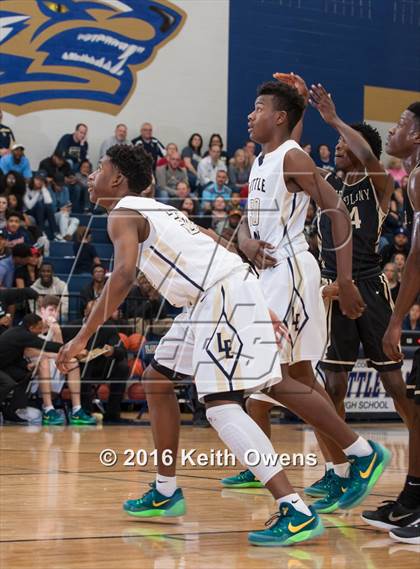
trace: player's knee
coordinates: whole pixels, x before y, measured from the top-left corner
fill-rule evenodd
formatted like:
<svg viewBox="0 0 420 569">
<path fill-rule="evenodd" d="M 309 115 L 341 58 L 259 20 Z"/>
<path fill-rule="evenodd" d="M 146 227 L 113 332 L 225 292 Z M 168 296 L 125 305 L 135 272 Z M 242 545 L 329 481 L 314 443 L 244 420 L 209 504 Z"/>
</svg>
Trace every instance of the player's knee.
<svg viewBox="0 0 420 569">
<path fill-rule="evenodd" d="M 270 411 L 273 405 L 267 402 L 264 402 L 260 400 L 249 397 L 246 401 L 245 407 L 248 414 L 252 417 L 264 415 L 269 414 Z"/>
<path fill-rule="evenodd" d="M 161 373 L 157 372 L 150 364 L 144 372 L 142 376 L 142 381 L 146 394 L 157 393 L 162 394 L 163 392 L 168 393 L 173 393 L 174 389 L 172 381 L 167 377 Z"/>
</svg>

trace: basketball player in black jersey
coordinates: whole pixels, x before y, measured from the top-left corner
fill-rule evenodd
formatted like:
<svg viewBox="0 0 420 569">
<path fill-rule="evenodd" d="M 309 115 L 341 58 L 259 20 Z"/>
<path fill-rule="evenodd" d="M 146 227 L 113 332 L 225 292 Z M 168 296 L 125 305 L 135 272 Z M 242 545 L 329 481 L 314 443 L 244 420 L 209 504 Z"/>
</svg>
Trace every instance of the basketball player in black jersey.
<svg viewBox="0 0 420 569">
<path fill-rule="evenodd" d="M 330 297 L 327 313 L 329 332 L 329 344 L 321 366 L 326 371 L 327 389 L 339 412 L 344 416 L 344 399 L 346 394 L 348 374 L 356 363 L 360 342 L 363 347 L 365 356 L 372 367 L 378 371 L 386 391 L 393 399 L 396 408 L 409 430 L 410 443 L 408 479 L 420 481 L 420 450 L 413 447 L 413 440 L 419 441 L 419 424 L 414 403 L 405 396 L 406 388 L 401 372 L 401 358 L 398 352 L 390 350 L 388 355 L 382 350 L 382 339 L 392 316 L 393 305 L 387 282 L 380 268 L 380 257 L 377 251 L 382 222 L 387 214 L 394 187 L 393 182 L 380 162 L 381 140 L 378 132 L 367 124 L 349 126 L 338 117 L 331 97 L 321 85 L 312 85 L 310 102 L 320 113 L 325 122 L 337 130 L 340 135 L 335 156 L 336 166 L 345 172 L 344 182 L 330 174 L 326 175 L 327 179 L 337 190 L 349 210 L 353 229 L 353 278 L 359 289 L 366 304 L 366 310 L 359 319 L 351 320 L 342 314 L 335 297 L 336 262 L 329 221 L 326 215 L 321 215 L 319 225 L 322 243 L 322 276 L 330 281 L 324 292 Z M 371 524 L 384 529 L 403 526 L 413 522 L 418 514 L 417 509 L 419 505 L 414 495 L 406 487 L 395 502 L 386 504 L 375 512 L 364 512 L 363 519 Z M 322 507 L 327 507 L 331 500 L 329 496 L 317 501 Z"/>
<path fill-rule="evenodd" d="M 408 227 L 412 232 L 411 247 L 403 275 L 394 311 L 383 339 L 383 348 L 389 358 L 401 360 L 403 356 L 399 348 L 403 318 L 416 299 L 420 291 L 420 101 L 410 105 L 402 114 L 398 123 L 390 130 L 386 145 L 386 149 L 389 154 L 402 159 L 409 178 L 407 188 L 407 201 L 409 205 L 407 213 Z M 390 536 L 398 541 L 420 545 L 420 477 L 418 472 L 413 476 L 410 469 L 402 492 L 409 496 L 417 506 L 417 519 L 405 527 L 394 528 L 390 532 Z M 414 454 L 420 461 L 420 347 L 414 355 L 413 368 L 407 384 L 407 397 L 411 398 L 416 405 L 416 416 L 417 428 L 413 430 L 410 439 L 410 453 Z"/>
</svg>

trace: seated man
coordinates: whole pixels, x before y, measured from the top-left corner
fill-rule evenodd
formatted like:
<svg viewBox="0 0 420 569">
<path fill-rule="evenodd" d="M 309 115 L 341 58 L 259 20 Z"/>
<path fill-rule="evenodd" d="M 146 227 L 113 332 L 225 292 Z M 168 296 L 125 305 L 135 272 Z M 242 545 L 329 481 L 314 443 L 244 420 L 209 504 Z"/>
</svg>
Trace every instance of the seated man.
<svg viewBox="0 0 420 569">
<path fill-rule="evenodd" d="M 97 265 L 92 268 L 92 281 L 83 287 L 80 292 L 80 304 L 81 314 L 84 315 L 85 309 L 89 301 L 94 300 L 99 297 L 105 285 L 106 281 L 106 272 L 104 267 L 100 265 Z"/>
<path fill-rule="evenodd" d="M 104 422 L 119 422 L 121 404 L 129 374 L 126 349 L 122 346 L 116 327 L 110 318 L 96 332 L 90 339 L 87 345 L 89 352 L 98 348 L 108 348 L 105 353 L 85 363 L 81 363 L 81 401 L 84 409 L 91 410 L 92 404 L 91 389 L 93 385 L 105 382 L 109 383 L 110 393 L 106 412 L 104 416 Z M 73 322 L 62 330 L 66 343 L 75 336 L 92 311 L 96 301 L 90 301 L 86 306 L 83 320 Z"/>
<path fill-rule="evenodd" d="M 176 193 L 177 184 L 182 181 L 188 183 L 188 178 L 186 169 L 180 167 L 181 157 L 178 152 L 174 152 L 169 156 L 167 165 L 157 167 L 156 172 L 157 190 L 158 198 L 164 199 L 177 197 L 177 191 Z"/>
<path fill-rule="evenodd" d="M 75 132 L 63 135 L 60 139 L 55 150 L 54 154 L 60 154 L 71 164 L 74 172 L 78 170 L 80 163 L 87 158 L 88 150 L 88 143 L 86 139 L 87 137 L 88 128 L 86 124 L 78 123 L 75 128 Z"/>
<path fill-rule="evenodd" d="M 69 416 L 69 423 L 72 425 L 95 425 L 97 420 L 83 410 L 80 403 L 81 393 L 81 388 L 80 369 L 76 361 L 74 367 L 65 375 L 61 374 L 57 369 L 55 363 L 55 356 L 49 357 L 49 368 L 48 379 L 43 378 L 39 378 L 39 387 L 42 395 L 44 408 L 43 423 L 47 425 L 52 424 L 57 425 L 65 423 L 63 417 L 56 412 L 52 404 L 51 392 L 60 393 L 66 379 L 71 394 L 72 410 Z M 38 335 L 46 341 L 53 341 L 62 344 L 63 340 L 62 332 L 58 323 L 60 299 L 56 296 L 48 295 L 41 299 L 40 304 L 40 312 L 42 320 L 42 333 Z M 54 416 L 52 421 L 50 416 Z"/>
<path fill-rule="evenodd" d="M 216 181 L 207 185 L 203 190 L 202 197 L 202 211 L 205 212 L 211 211 L 213 203 L 217 197 L 221 196 L 227 201 L 229 201 L 232 193 L 232 190 L 227 185 L 228 178 L 226 170 L 218 170 L 216 176 Z"/>
<path fill-rule="evenodd" d="M 16 172 L 22 175 L 28 183 L 32 175 L 32 171 L 28 158 L 24 155 L 25 147 L 20 144 L 14 144 L 11 149 L 11 153 L 3 155 L 0 159 L 0 169 L 5 176 L 11 171 Z"/>
<path fill-rule="evenodd" d="M 15 247 L 18 244 L 23 244 L 32 245 L 33 241 L 30 234 L 23 226 L 23 216 L 20 212 L 11 210 L 6 214 L 7 224 L 5 229 L 4 229 L 8 247 L 11 248 Z"/>
<path fill-rule="evenodd" d="M 226 166 L 221 159 L 221 147 L 218 145 L 212 145 L 209 150 L 209 155 L 202 159 L 198 165 L 197 174 L 197 180 L 200 186 L 203 188 L 208 184 L 216 181 L 216 175 L 219 170 L 226 170 Z"/>
<path fill-rule="evenodd" d="M 69 294 L 67 284 L 58 277 L 54 276 L 54 270 L 52 264 L 47 262 L 43 262 L 40 268 L 40 276 L 31 286 L 40 296 L 53 295 L 60 298 L 60 314 L 62 319 L 68 319 Z"/>
</svg>

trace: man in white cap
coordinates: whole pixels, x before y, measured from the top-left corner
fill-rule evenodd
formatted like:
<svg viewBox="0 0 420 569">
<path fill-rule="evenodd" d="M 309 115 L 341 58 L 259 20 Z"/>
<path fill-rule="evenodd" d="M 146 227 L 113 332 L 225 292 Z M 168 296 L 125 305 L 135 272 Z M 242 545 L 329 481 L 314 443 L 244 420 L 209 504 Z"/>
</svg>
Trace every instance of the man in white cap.
<svg viewBox="0 0 420 569">
<path fill-rule="evenodd" d="M 0 162 L 0 168 L 5 176 L 11 171 L 20 173 L 25 178 L 27 182 L 31 179 L 32 175 L 32 170 L 28 158 L 24 154 L 25 147 L 21 144 L 16 143 L 12 146 L 10 155 L 9 153 L 1 157 Z"/>
</svg>

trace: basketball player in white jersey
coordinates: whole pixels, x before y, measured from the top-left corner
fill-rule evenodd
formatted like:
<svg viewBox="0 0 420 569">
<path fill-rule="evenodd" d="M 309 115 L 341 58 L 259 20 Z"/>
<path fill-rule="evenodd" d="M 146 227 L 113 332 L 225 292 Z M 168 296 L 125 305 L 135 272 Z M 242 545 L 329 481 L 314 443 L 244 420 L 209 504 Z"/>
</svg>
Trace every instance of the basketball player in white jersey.
<svg viewBox="0 0 420 569">
<path fill-rule="evenodd" d="M 325 434 L 332 431 L 336 441 L 353 462 L 356 477 L 360 471 L 358 491 L 363 497 L 370 491 L 389 460 L 390 453 L 380 445 L 357 436 L 337 415 L 333 409 L 315 392 L 308 393 L 302 385 L 287 377 L 280 381 L 280 369 L 273 325 L 257 279 L 237 255 L 220 246 L 209 234 L 203 232 L 182 213 L 171 207 L 140 195 L 152 182 L 152 159 L 142 147 L 111 146 L 97 169 L 89 178 L 90 201 L 103 203 L 109 212 L 108 231 L 114 246 L 115 263 L 114 269 L 90 315 L 77 336 L 61 349 L 57 361 L 59 367 L 65 371 L 71 358 L 82 350 L 90 337 L 125 299 L 136 277 L 137 266 L 156 289 L 174 305 L 185 307 L 185 312 L 177 317 L 156 350 L 153 362 L 144 375 L 145 385 L 157 378 L 171 378 L 177 373 L 194 375 L 199 397 L 206 405 L 208 419 L 226 445 L 243 464 L 248 450 L 255 449 L 265 456 L 274 456 L 275 452 L 267 436 L 243 410 L 241 404 L 243 394 L 266 388 L 271 397 L 284 400 L 293 410 L 295 398 L 303 418 Z M 323 532 L 322 522 L 316 513 L 295 492 L 278 462 L 269 466 L 263 461 L 252 467 L 255 476 L 264 483 L 277 502 L 278 510 L 269 529 L 249 533 L 249 543 L 266 546 L 288 545 L 316 537 Z M 128 514 L 139 517 L 180 516 L 185 512 L 185 503 L 181 489 L 177 489 L 175 478 L 163 475 L 160 464 L 157 480 L 143 497 L 125 502 L 124 509 Z M 154 387 L 147 392 L 153 433 L 160 454 L 162 450 L 160 435 L 164 438 L 171 423 L 172 402 L 165 400 L 157 417 L 153 397 L 149 398 Z M 347 305 L 349 312 L 354 312 L 353 305 Z M 173 472 L 176 455 L 172 455 Z"/>
<path fill-rule="evenodd" d="M 337 256 L 340 308 L 350 318 L 358 318 L 364 310 L 364 303 L 352 281 L 352 247 L 346 207 L 334 190 L 321 176 L 312 160 L 292 137 L 292 131 L 300 124 L 308 98 L 308 91 L 304 82 L 299 76 L 290 77 L 285 74 L 276 74 L 280 81 L 266 83 L 260 87 L 253 112 L 248 116 L 250 137 L 262 146 L 262 152 L 254 162 L 249 179 L 248 217 L 239 230 L 239 248 L 260 272 L 260 283 L 269 307 L 288 328 L 291 343 L 285 345 L 280 354 L 283 372 L 321 394 L 332 405 L 330 398 L 315 378 L 311 364 L 321 359 L 325 350 L 327 337 L 325 308 L 320 293 L 321 276 L 317 261 L 309 252 L 304 230 L 306 213 L 311 197 L 331 219 Z M 276 403 L 265 394 L 253 394 L 247 401 L 247 410 L 269 436 L 270 430 L 269 411 Z M 247 487 L 260 485 L 250 471 L 246 470 L 235 476 L 223 479 L 222 484 L 231 487 Z M 336 466 L 348 469 L 345 457 L 330 439 L 318 437 L 322 450 L 326 450 Z M 350 491 L 340 507 L 353 507 Z"/>
</svg>

